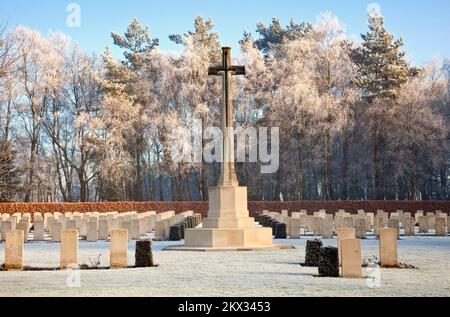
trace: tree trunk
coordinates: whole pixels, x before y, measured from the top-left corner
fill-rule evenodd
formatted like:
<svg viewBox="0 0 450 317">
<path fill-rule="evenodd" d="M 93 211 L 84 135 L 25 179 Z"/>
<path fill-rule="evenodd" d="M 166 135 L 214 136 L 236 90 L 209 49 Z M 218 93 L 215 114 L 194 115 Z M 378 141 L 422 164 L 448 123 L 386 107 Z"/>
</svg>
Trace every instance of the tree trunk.
<svg viewBox="0 0 450 317">
<path fill-rule="evenodd" d="M 344 135 L 343 146 L 343 150 L 342 148 L 343 154 L 342 168 L 341 175 L 341 179 L 342 193 L 341 191 L 342 196 L 341 199 L 343 200 L 347 200 L 348 198 L 348 185 L 347 181 L 348 177 L 349 155 L 349 139 L 347 135 L 347 134 Z"/>
<path fill-rule="evenodd" d="M 383 200 L 384 198 L 382 184 L 382 173 L 381 142 L 381 138 L 378 119 L 375 119 L 375 125 L 373 133 L 373 137 L 374 147 L 373 151 L 374 167 L 374 178 L 375 200 Z"/>
</svg>

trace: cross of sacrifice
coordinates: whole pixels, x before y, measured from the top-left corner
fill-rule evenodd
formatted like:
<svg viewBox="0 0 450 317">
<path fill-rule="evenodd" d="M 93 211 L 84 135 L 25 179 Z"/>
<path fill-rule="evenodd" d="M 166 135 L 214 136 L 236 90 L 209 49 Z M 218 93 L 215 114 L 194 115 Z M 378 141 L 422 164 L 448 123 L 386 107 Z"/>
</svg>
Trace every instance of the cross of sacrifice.
<svg viewBox="0 0 450 317">
<path fill-rule="evenodd" d="M 234 134 L 232 120 L 233 120 L 232 101 L 232 76 L 239 75 L 245 75 L 245 66 L 233 66 L 231 62 L 231 48 L 227 47 L 222 47 L 222 65 L 210 67 L 208 70 L 208 76 L 222 76 L 222 98 L 221 102 L 222 106 L 222 121 L 223 147 L 221 173 L 218 186 L 224 187 L 233 186 L 238 186 L 237 177 L 234 164 Z"/>
</svg>

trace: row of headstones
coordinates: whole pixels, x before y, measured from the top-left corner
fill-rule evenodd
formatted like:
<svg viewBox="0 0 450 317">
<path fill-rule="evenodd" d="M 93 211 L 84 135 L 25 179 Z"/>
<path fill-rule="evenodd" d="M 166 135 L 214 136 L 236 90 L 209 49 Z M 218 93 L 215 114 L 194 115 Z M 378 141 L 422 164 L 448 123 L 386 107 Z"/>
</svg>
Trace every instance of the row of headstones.
<svg viewBox="0 0 450 317">
<path fill-rule="evenodd" d="M 201 214 L 195 214 L 192 216 L 188 217 L 174 225 L 170 226 L 169 237 L 169 241 L 179 241 L 184 239 L 185 235 L 185 230 L 192 229 L 196 228 L 198 226 L 202 223 L 202 219 Z"/>
<path fill-rule="evenodd" d="M 11 215 L 2 215 L 0 226 L 0 238 L 3 239 L 8 231 L 19 230 L 24 231 L 24 242 L 28 241 L 30 228 L 33 228 L 33 241 L 42 241 L 46 240 L 46 231 L 53 242 L 61 242 L 61 231 L 65 229 L 74 229 L 78 230 L 80 236 L 90 242 L 95 242 L 99 240 L 108 240 L 112 230 L 117 229 L 124 229 L 129 231 L 129 240 L 137 240 L 150 233 L 154 230 L 157 222 L 168 219 L 172 221 L 178 221 L 194 213 L 190 211 L 175 216 L 175 211 L 169 211 L 161 213 L 156 213 L 156 211 L 138 212 L 132 211 L 123 213 L 111 212 L 101 214 L 98 212 L 90 212 L 83 214 L 77 212 L 73 213 L 45 213 L 43 217 L 41 213 L 33 213 L 34 222 L 30 223 L 31 215 L 18 213 Z"/>
<path fill-rule="evenodd" d="M 16 213 L 12 214 L 0 214 L 0 241 L 4 241 L 6 236 L 7 232 L 15 230 L 21 230 L 28 233 L 31 227 L 32 225 L 32 218 L 30 213 L 26 213 L 22 215 L 21 213 Z M 28 234 L 27 236 L 23 239 L 28 238 Z"/>
<path fill-rule="evenodd" d="M 24 270 L 24 230 L 13 230 L 6 233 L 5 240 L 5 257 L 4 270 Z M 63 229 L 61 232 L 60 265 L 60 269 L 74 268 L 78 268 L 78 249 L 79 237 L 77 229 Z M 110 268 L 128 268 L 128 230 L 124 229 L 113 229 L 111 232 L 110 255 Z M 151 240 L 136 241 L 136 262 L 135 266 L 153 266 L 153 260 L 151 252 Z M 145 248 L 138 248 L 140 244 L 145 244 Z M 141 253 L 139 250 L 145 250 Z"/>
<path fill-rule="evenodd" d="M 255 217 L 258 222 L 267 227 L 272 227 L 276 237 L 283 238 L 283 234 L 277 234 L 276 228 L 280 228 L 283 232 L 283 226 L 277 225 L 277 223 L 285 224 L 286 228 L 286 235 L 293 239 L 300 238 L 301 231 L 308 232 L 312 232 L 314 236 L 321 236 L 325 239 L 332 239 L 337 229 L 342 228 L 355 228 L 356 232 L 356 237 L 360 239 L 365 239 L 368 232 L 379 236 L 379 229 L 386 227 L 396 229 L 400 235 L 400 228 L 404 229 L 404 234 L 408 236 L 416 235 L 415 224 L 419 224 L 418 233 L 428 233 L 430 229 L 435 229 L 436 236 L 444 236 L 447 234 L 448 220 L 448 214 L 438 211 L 424 215 L 423 211 L 418 211 L 413 218 L 410 213 L 404 213 L 400 210 L 395 213 L 390 214 L 380 210 L 376 213 L 366 213 L 362 210 L 358 210 L 358 214 L 351 214 L 342 210 L 338 211 L 336 215 L 328 214 L 323 210 L 316 212 L 312 215 L 308 215 L 306 211 L 297 212 L 293 212 L 291 217 L 288 216 L 288 211 L 284 210 L 281 214 L 272 212 L 265 210 L 262 214 Z"/>
<path fill-rule="evenodd" d="M 320 240 L 311 240 L 307 241 L 305 260 L 305 266 L 318 267 L 319 275 L 329 277 L 339 277 L 340 273 L 339 267 L 342 268 L 341 276 L 345 278 L 362 278 L 362 269 L 363 263 L 362 259 L 361 240 L 356 238 L 354 228 L 342 228 L 338 230 L 338 248 L 327 246 L 325 248 Z M 398 255 L 398 237 L 397 230 L 392 228 L 382 228 L 380 231 L 379 250 L 380 256 L 380 261 L 379 265 L 382 267 L 394 268 L 399 266 Z"/>
<path fill-rule="evenodd" d="M 191 229 L 195 228 L 201 224 L 202 220 L 201 214 L 189 211 L 166 219 L 163 219 L 156 222 L 155 229 L 155 240 L 162 241 L 179 241 L 184 239 L 184 229 Z"/>
</svg>

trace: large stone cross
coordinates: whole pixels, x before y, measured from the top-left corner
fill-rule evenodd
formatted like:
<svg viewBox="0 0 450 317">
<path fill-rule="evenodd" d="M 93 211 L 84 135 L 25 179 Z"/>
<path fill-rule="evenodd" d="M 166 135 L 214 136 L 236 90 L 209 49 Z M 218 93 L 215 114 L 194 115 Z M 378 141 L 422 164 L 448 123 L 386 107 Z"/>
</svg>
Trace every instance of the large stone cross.
<svg viewBox="0 0 450 317">
<path fill-rule="evenodd" d="M 222 47 L 222 65 L 208 68 L 208 75 L 213 76 L 222 76 L 223 85 L 222 90 L 222 98 L 221 102 L 222 106 L 222 122 L 223 146 L 221 173 L 218 186 L 221 187 L 238 186 L 238 182 L 234 162 L 234 134 L 232 120 L 233 120 L 232 101 L 232 76 L 237 75 L 245 75 L 245 66 L 232 66 L 231 61 L 231 48 L 227 47 Z"/>
</svg>

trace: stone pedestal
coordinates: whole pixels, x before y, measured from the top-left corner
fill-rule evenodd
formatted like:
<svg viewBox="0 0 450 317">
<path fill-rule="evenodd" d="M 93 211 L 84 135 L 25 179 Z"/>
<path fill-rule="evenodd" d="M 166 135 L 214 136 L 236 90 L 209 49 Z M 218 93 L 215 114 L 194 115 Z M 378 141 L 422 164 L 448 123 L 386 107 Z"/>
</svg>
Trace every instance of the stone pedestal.
<svg viewBox="0 0 450 317">
<path fill-rule="evenodd" d="M 185 230 L 185 248 L 197 250 L 246 249 L 267 249 L 274 248 L 272 241 L 272 232 L 271 228 L 256 227 L 254 218 L 250 218 L 247 206 L 247 187 L 227 186 L 224 187 L 213 187 L 209 189 L 209 209 L 208 218 L 204 219 L 202 228 Z"/>
</svg>

